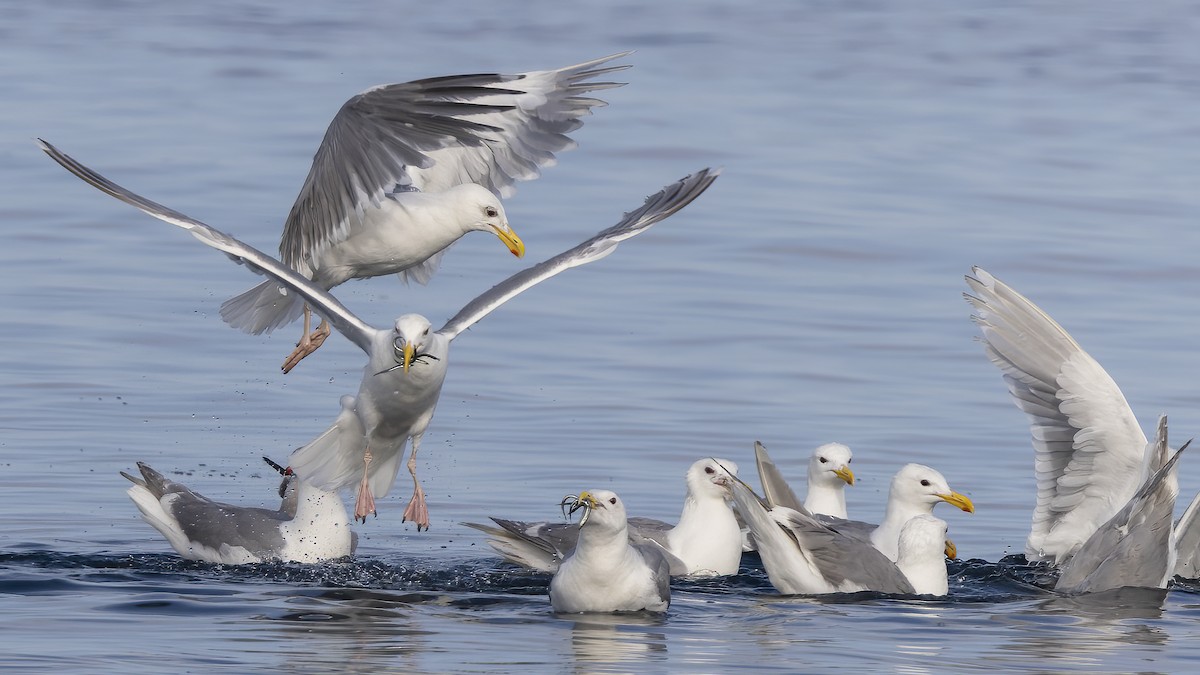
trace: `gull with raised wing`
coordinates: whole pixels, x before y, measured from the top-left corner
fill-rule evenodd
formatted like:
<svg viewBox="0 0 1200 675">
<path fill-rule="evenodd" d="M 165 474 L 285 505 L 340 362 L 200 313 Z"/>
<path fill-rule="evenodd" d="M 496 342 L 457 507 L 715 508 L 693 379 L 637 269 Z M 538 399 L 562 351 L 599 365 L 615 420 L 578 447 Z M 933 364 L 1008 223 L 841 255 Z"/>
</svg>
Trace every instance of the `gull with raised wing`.
<svg viewBox="0 0 1200 675">
<path fill-rule="evenodd" d="M 810 513 L 844 519 L 848 518 L 844 487 L 854 485 L 855 477 L 849 465 L 852 461 L 852 453 L 849 447 L 840 443 L 827 443 L 816 448 L 810 457 L 807 469 L 807 494 L 802 504 Z M 796 509 L 800 502 L 761 443 L 755 441 L 756 464 L 765 497 L 769 503 Z"/>
<path fill-rule="evenodd" d="M 652 540 L 669 554 L 672 575 L 732 575 L 738 573 L 742 550 L 740 527 L 729 503 L 731 496 L 729 488 L 738 466 L 726 459 L 706 458 L 693 463 L 685 475 L 687 491 L 679 521 L 674 525 L 653 518 L 628 517 L 631 541 Z M 498 527 L 472 523 L 464 524 L 489 534 L 488 544 L 510 562 L 543 572 L 554 572 L 575 547 L 580 531 L 576 525 L 563 522 L 524 522 L 491 517 Z"/>
<path fill-rule="evenodd" d="M 915 517 L 913 528 L 904 530 L 900 539 L 900 559 L 895 563 L 867 541 L 841 533 L 838 528 L 824 524 L 802 507 L 798 509 L 770 505 L 739 479 L 735 479 L 732 489 L 735 505 L 754 538 L 764 567 L 773 586 L 782 594 L 819 594 L 870 591 L 899 594 L 944 594 L 945 576 L 944 560 L 941 569 L 941 584 L 937 584 L 937 567 L 927 564 L 948 552 L 944 543 L 945 528 L 939 530 L 941 538 L 930 539 L 925 522 Z M 904 569 L 912 571 L 916 583 L 907 576 Z"/>
<path fill-rule="evenodd" d="M 1099 528 L 1127 506 L 1149 476 L 1157 470 L 1151 460 L 1156 454 L 1154 445 L 1147 440 L 1125 398 L 1114 380 L 1063 328 L 1033 302 L 977 266 L 965 280 L 972 291 L 964 295 L 976 312 L 972 318 L 979 327 L 988 359 L 1000 369 L 1013 401 L 1028 416 L 1034 451 L 1037 498 L 1024 554 L 1031 561 L 1047 561 L 1060 566 L 1070 560 Z"/>
<path fill-rule="evenodd" d="M 135 484 L 126 491 L 145 521 L 159 531 L 179 554 L 187 559 L 235 565 L 273 561 L 312 563 L 346 557 L 353 553 L 357 540 L 344 504 L 336 492 L 321 490 L 302 480 L 290 469 L 286 469 L 264 457 L 265 461 L 284 475 L 278 492 L 282 500 L 279 510 L 239 506 L 213 501 L 177 482 L 168 479 L 144 463 L 137 462 L 140 478 L 121 472 L 122 476 Z"/>
<path fill-rule="evenodd" d="M 363 519 L 375 510 L 374 499 L 387 494 L 397 474 L 404 445 L 412 438 L 412 450 L 407 464 L 415 490 L 403 517 L 426 529 L 430 523 L 424 494 L 416 475 L 416 457 L 422 436 L 431 420 L 445 379 L 450 341 L 516 295 L 566 270 L 598 260 L 612 253 L 620 242 L 637 235 L 685 207 L 712 184 L 720 170 L 703 169 L 663 188 L 612 226 L 572 248 L 513 275 L 471 301 L 439 329 L 434 330 L 428 319 L 418 314 L 403 314 L 389 329 L 377 329 L 364 322 L 327 291 L 269 255 L 199 221 L 129 191 L 74 160 L 42 140 L 42 149 L 68 170 L 96 188 L 159 219 L 182 228 L 207 245 L 221 251 L 234 260 L 287 286 L 369 356 L 357 396 L 342 399 L 342 411 L 329 429 L 293 453 L 290 462 L 297 472 L 323 489 L 334 490 L 359 483 L 354 517 Z"/>
<path fill-rule="evenodd" d="M 625 505 L 615 493 L 605 490 L 592 490 L 568 497 L 561 502 L 573 512 L 582 509 L 584 513 L 580 520 L 577 544 L 571 554 L 562 561 L 550 582 L 549 593 L 553 611 L 567 613 L 641 611 L 666 612 L 670 603 L 670 579 L 669 564 L 660 547 L 652 542 L 640 543 L 630 542 Z"/>
</svg>

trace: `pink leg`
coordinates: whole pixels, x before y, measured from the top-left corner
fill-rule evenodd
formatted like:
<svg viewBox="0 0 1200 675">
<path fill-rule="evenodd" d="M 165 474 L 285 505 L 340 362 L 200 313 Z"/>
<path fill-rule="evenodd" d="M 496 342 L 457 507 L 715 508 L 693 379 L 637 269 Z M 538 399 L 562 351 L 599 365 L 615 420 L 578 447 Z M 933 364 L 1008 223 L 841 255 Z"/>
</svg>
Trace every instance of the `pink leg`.
<svg viewBox="0 0 1200 675">
<path fill-rule="evenodd" d="M 302 338 L 294 350 L 285 360 L 282 366 L 282 371 L 286 374 L 297 365 L 304 358 L 317 350 L 331 333 L 331 329 L 323 318 L 315 331 L 309 332 L 311 321 L 311 308 L 306 304 L 304 308 L 304 325 Z"/>
<path fill-rule="evenodd" d="M 359 487 L 359 491 L 355 509 L 355 520 L 365 523 L 367 514 L 377 515 L 374 498 L 369 486 L 368 476 L 369 472 L 369 465 L 373 459 L 368 445 L 364 455 L 364 475 Z"/>
<path fill-rule="evenodd" d="M 423 529 L 428 530 L 430 525 L 429 516 L 425 495 L 416 476 L 416 455 L 419 449 L 421 435 L 414 435 L 412 439 L 412 450 L 407 465 L 414 482 L 414 492 L 404 513 L 402 522 L 413 521 L 417 526 L 419 532 Z"/>
</svg>

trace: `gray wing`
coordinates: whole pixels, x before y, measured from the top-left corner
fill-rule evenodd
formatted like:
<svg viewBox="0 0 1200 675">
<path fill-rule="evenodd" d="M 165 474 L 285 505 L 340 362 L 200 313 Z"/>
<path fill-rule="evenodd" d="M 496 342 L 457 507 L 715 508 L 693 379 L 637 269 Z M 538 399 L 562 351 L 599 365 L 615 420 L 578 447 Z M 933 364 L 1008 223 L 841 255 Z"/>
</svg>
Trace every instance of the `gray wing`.
<svg viewBox="0 0 1200 675">
<path fill-rule="evenodd" d="M 1028 416 L 1034 449 L 1038 495 L 1026 552 L 1031 558 L 1050 557 L 1061 563 L 1102 523 L 1114 514 L 1137 488 L 1147 440 L 1118 386 L 1099 364 L 1079 346 L 1071 336 L 1039 307 L 977 266 L 966 280 L 974 295 L 964 295 L 977 312 L 973 318 L 980 329 L 988 358 L 1000 369 L 1016 405 Z"/>
<path fill-rule="evenodd" d="M 1078 551 L 1062 568 L 1055 590 L 1066 593 L 1096 592 L 1125 587 L 1139 587 L 1162 588 L 1174 573 L 1172 519 L 1178 485 L 1175 475 L 1175 466 L 1186 444 L 1146 480 L 1138 491 L 1120 511 L 1093 533 Z M 1161 417 L 1155 445 L 1156 450 L 1166 450 L 1165 417 Z"/>
<path fill-rule="evenodd" d="M 861 521 L 838 518 L 822 514 L 813 514 L 814 519 L 846 536 L 863 542 L 870 543 L 872 534 L 879 525 Z"/>
<path fill-rule="evenodd" d="M 194 543 L 219 551 L 225 546 L 244 548 L 262 559 L 277 557 L 284 546 L 284 541 L 279 528 L 285 517 L 280 512 L 259 508 L 240 507 L 211 500 L 177 482 L 171 481 L 147 465 L 137 462 L 142 480 L 121 472 L 127 479 L 146 488 L 160 500 L 167 495 L 175 496 L 165 507 L 176 520 L 187 539 Z"/>
<path fill-rule="evenodd" d="M 766 500 L 770 506 L 782 506 L 799 511 L 803 509 L 802 503 L 796 496 L 761 443 L 756 440 L 755 450 L 757 470 Z"/>
<path fill-rule="evenodd" d="M 582 126 L 581 118 L 604 102 L 583 94 L 622 85 L 588 80 L 628 67 L 602 65 L 630 53 L 625 52 L 556 70 L 511 74 L 481 74 L 438 77 L 372 88 L 348 100 L 331 121 L 302 188 L 284 226 L 280 249 L 282 260 L 296 268 L 346 237 L 350 221 L 369 205 L 375 205 L 396 187 L 434 192 L 467 182 L 477 183 L 504 197 L 510 195 L 514 181 L 536 178 L 541 167 L 555 162 L 555 153 L 575 147 L 567 134 Z"/>
<path fill-rule="evenodd" d="M 719 175 L 719 171 L 706 168 L 682 179 L 647 198 L 642 207 L 625 215 L 621 221 L 584 242 L 558 255 L 515 274 L 470 302 L 438 331 L 452 339 L 510 299 L 531 287 L 568 269 L 599 260 L 612 252 L 620 242 L 641 233 L 656 223 L 679 211 L 706 190 Z"/>
<path fill-rule="evenodd" d="M 372 339 L 377 330 L 363 322 L 334 297 L 274 258 L 222 232 L 188 216 L 138 195 L 113 182 L 73 159 L 44 140 L 38 139 L 39 145 L 49 156 L 73 174 L 94 187 L 154 217 L 187 230 L 196 238 L 207 245 L 223 252 L 233 261 L 277 281 L 304 298 L 315 311 L 328 320 L 340 332 L 370 355 Z"/>
<path fill-rule="evenodd" d="M 635 542 L 631 541 L 631 545 L 642 557 L 651 572 L 653 582 L 659 600 L 669 603 L 670 599 L 671 556 L 654 542 Z"/>
<path fill-rule="evenodd" d="M 629 517 L 627 520 L 631 536 L 636 535 L 656 542 L 665 547 L 667 546 L 667 536 L 674 527 L 672 524 L 656 519 L 645 517 Z"/>
<path fill-rule="evenodd" d="M 832 585 L 839 586 L 848 580 L 873 591 L 900 594 L 913 594 L 915 589 L 895 564 L 869 543 L 841 534 L 802 512 L 784 507 L 778 507 L 774 512 L 785 516 L 786 523 L 801 548 L 806 551 L 822 576 Z"/>
</svg>

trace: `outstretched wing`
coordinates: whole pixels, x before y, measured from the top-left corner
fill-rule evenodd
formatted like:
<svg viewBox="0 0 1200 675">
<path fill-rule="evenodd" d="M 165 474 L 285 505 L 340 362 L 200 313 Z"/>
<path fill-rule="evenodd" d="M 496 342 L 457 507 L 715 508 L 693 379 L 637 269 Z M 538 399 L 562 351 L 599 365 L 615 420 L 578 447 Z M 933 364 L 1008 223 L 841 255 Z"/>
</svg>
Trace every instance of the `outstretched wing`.
<svg viewBox="0 0 1200 675">
<path fill-rule="evenodd" d="M 541 167 L 554 163 L 555 153 L 574 148 L 575 142 L 566 135 L 582 125 L 581 118 L 605 102 L 583 94 L 623 85 L 592 79 L 630 66 L 602 66 L 629 53 L 625 52 L 556 70 L 511 74 L 482 74 L 447 76 L 375 87 L 349 99 L 334 117 L 316 153 L 309 174 L 286 221 L 280 247 L 281 259 L 296 269 L 308 269 L 306 259 L 316 259 L 327 248 L 345 240 L 352 222 L 369 205 L 376 205 L 394 188 L 437 192 L 462 183 L 475 182 L 504 197 L 512 193 L 514 181 L 537 178 Z"/>
<path fill-rule="evenodd" d="M 515 274 L 470 302 L 438 331 L 452 339 L 510 299 L 531 287 L 568 269 L 598 260 L 612 253 L 620 242 L 641 233 L 656 223 L 679 211 L 706 190 L 721 172 L 706 168 L 675 182 L 647 199 L 643 206 L 625 215 L 619 223 L 601 232 L 584 242 L 562 253 Z"/>
<path fill-rule="evenodd" d="M 372 337 L 377 331 L 356 316 L 334 297 L 274 258 L 222 232 L 188 216 L 131 192 L 78 162 L 44 140 L 38 139 L 40 146 L 50 157 L 76 176 L 105 193 L 131 205 L 154 217 L 187 230 L 200 241 L 224 253 L 235 262 L 274 279 L 305 299 L 317 313 L 326 318 L 340 332 L 366 352 L 370 352 Z"/>
<path fill-rule="evenodd" d="M 1016 405 L 1028 415 L 1034 449 L 1038 493 L 1025 555 L 1033 559 L 1048 558 L 1061 565 L 1101 525 L 1114 515 L 1134 493 L 1143 477 L 1142 464 L 1147 441 L 1121 391 L 1104 369 L 1060 326 L 1032 302 L 977 266 L 966 280 L 974 295 L 964 295 L 974 308 L 988 357 L 1001 370 Z"/>
</svg>

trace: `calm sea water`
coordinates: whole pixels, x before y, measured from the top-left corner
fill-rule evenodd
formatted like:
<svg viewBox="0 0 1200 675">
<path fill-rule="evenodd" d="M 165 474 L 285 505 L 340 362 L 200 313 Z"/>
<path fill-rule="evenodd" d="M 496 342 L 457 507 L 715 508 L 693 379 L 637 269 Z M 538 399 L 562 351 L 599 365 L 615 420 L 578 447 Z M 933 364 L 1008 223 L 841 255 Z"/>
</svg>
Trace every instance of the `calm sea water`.
<svg viewBox="0 0 1200 675">
<path fill-rule="evenodd" d="M 1200 586 L 1071 601 L 1039 590 L 1039 573 L 1005 557 L 1022 551 L 1033 502 L 1032 456 L 1025 423 L 974 339 L 961 276 L 978 263 L 1040 303 L 1110 370 L 1146 427 L 1166 411 L 1177 441 L 1200 433 L 1196 297 L 1200 274 L 1200 11 L 1193 3 L 1080 3 L 690 2 L 567 4 L 203 3 L 0 2 L 0 228 L 0 317 L 0 666 L 16 671 L 119 672 L 800 671 L 1166 671 L 1190 669 L 1200 655 Z M 508 215 L 530 249 L 520 262 L 484 236 L 463 239 L 427 288 L 379 279 L 339 287 L 339 298 L 376 325 L 413 310 L 440 321 L 506 275 L 583 240 L 666 183 L 705 165 L 726 168 L 708 195 L 602 262 L 559 276 L 513 301 L 456 341 L 453 365 L 420 462 L 434 527 L 422 534 L 399 522 L 407 491 L 399 486 L 365 527 L 356 559 L 336 565 L 223 568 L 182 561 L 137 517 L 118 472 L 142 460 L 218 500 L 271 504 L 275 482 L 257 457 L 282 457 L 325 427 L 360 380 L 362 352 L 338 337 L 286 378 L 277 372 L 294 330 L 259 339 L 227 329 L 215 311 L 255 278 L 186 236 L 92 190 L 43 157 L 32 141 L 41 136 L 129 187 L 271 250 L 327 123 L 344 99 L 372 85 L 442 74 L 558 67 L 630 48 L 633 68 L 576 136 L 581 146 L 507 202 Z M 614 488 L 640 515 L 675 518 L 687 465 L 712 454 L 750 466 L 757 438 L 799 483 L 810 448 L 837 439 L 856 450 L 852 514 L 869 519 L 880 514 L 892 472 L 910 460 L 935 466 L 979 507 L 974 516 L 941 510 L 962 555 L 944 602 L 911 602 L 873 596 L 817 599 L 776 597 L 755 559 L 735 579 L 679 582 L 666 617 L 564 618 L 550 614 L 545 579 L 501 565 L 465 521 L 494 516 L 554 518 L 561 495 L 590 487 Z M 1200 489 L 1200 461 L 1183 460 L 1183 496 Z"/>
</svg>

